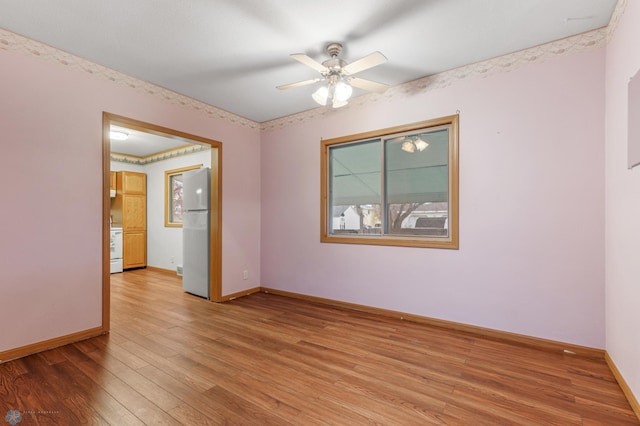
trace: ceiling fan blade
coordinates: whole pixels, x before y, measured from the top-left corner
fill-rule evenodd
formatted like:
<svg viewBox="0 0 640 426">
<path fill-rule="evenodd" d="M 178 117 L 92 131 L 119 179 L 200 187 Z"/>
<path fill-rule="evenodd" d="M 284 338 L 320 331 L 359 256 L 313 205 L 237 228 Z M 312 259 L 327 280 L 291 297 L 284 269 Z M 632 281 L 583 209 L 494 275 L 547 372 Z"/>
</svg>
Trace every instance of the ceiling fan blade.
<svg viewBox="0 0 640 426">
<path fill-rule="evenodd" d="M 294 59 L 306 65 L 319 72 L 324 73 L 330 71 L 326 67 L 316 61 L 308 56 L 304 54 L 291 54 L 290 56 Z"/>
<path fill-rule="evenodd" d="M 370 80 L 354 77 L 349 78 L 349 82 L 352 86 L 369 91 L 380 93 L 385 92 L 389 86 L 385 84 L 380 83 Z"/>
<path fill-rule="evenodd" d="M 282 90 L 298 87 L 304 86 L 308 85 L 313 84 L 322 80 L 322 78 L 318 78 L 314 79 L 306 80 L 294 83 L 287 84 L 285 85 L 277 86 L 277 89 Z"/>
<path fill-rule="evenodd" d="M 370 68 L 374 67 L 383 63 L 387 61 L 387 58 L 383 54 L 378 51 L 376 51 L 354 62 L 349 64 L 342 68 L 343 72 L 348 75 L 352 75 Z"/>
</svg>

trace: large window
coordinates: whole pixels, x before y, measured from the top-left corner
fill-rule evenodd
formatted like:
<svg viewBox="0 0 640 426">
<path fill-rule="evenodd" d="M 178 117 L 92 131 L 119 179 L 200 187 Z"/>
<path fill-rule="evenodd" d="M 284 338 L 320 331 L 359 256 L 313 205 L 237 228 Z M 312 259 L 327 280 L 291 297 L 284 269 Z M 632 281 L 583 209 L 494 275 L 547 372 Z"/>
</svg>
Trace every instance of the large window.
<svg viewBox="0 0 640 426">
<path fill-rule="evenodd" d="M 321 241 L 326 242 L 450 248 L 458 248 L 458 115 L 341 138 L 322 141 L 322 181 Z"/>
<path fill-rule="evenodd" d="M 165 171 L 165 227 L 182 227 L 183 217 L 182 199 L 183 193 L 183 172 L 201 168 L 203 165 L 195 165 L 187 167 Z"/>
</svg>

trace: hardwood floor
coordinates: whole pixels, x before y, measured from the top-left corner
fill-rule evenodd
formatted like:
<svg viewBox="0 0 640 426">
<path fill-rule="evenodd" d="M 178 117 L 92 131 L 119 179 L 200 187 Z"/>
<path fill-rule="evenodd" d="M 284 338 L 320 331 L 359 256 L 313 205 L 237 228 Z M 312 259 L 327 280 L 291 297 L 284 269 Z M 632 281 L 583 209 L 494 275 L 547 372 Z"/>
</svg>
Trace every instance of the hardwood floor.
<svg viewBox="0 0 640 426">
<path fill-rule="evenodd" d="M 256 294 L 218 305 L 181 292 L 179 279 L 154 271 L 138 270 L 112 276 L 112 333 L 0 365 L 0 415 L 18 409 L 24 424 L 108 424 L 112 425 L 161 424 L 208 425 L 228 424 L 357 425 L 362 424 L 403 425 L 441 424 L 462 425 L 640 425 L 604 361 L 555 354 L 380 316 L 334 308 L 268 294 Z"/>
</svg>

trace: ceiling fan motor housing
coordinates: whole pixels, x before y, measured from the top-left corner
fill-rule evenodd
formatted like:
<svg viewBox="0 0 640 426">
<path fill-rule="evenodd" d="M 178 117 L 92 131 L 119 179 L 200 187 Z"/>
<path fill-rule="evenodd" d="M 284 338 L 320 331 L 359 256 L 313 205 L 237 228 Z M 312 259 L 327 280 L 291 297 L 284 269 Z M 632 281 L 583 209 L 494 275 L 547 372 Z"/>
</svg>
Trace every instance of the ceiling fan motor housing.
<svg viewBox="0 0 640 426">
<path fill-rule="evenodd" d="M 330 57 L 331 58 L 326 60 L 321 64 L 325 67 L 330 71 L 328 73 L 324 73 L 325 77 L 332 74 L 340 74 L 343 67 L 349 63 L 337 57 L 342 52 L 343 46 L 339 43 L 332 43 L 327 46 L 327 51 Z"/>
<path fill-rule="evenodd" d="M 335 42 L 334 43 L 330 43 L 327 47 L 327 51 L 329 55 L 331 58 L 335 58 L 337 56 L 342 52 L 343 48 L 342 44 Z"/>
<path fill-rule="evenodd" d="M 347 65 L 347 62 L 341 59 L 337 58 L 333 58 L 325 61 L 321 64 L 324 66 L 329 70 L 328 74 L 335 73 L 340 73 L 343 67 Z"/>
</svg>

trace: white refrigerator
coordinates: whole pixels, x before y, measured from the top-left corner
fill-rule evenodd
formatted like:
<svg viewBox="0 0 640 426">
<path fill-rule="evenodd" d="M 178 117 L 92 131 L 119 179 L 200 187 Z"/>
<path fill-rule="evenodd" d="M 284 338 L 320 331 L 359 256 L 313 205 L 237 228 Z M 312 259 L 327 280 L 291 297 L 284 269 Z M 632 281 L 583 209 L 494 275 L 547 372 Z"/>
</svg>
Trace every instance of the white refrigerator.
<svg viewBox="0 0 640 426">
<path fill-rule="evenodd" d="M 183 276 L 182 280 L 183 290 L 192 294 L 209 299 L 210 295 L 209 288 L 210 275 L 209 270 L 209 262 L 210 233 L 209 229 L 210 217 L 209 211 L 210 205 L 210 168 L 202 168 L 196 170 L 185 172 L 183 176 Z"/>
</svg>

